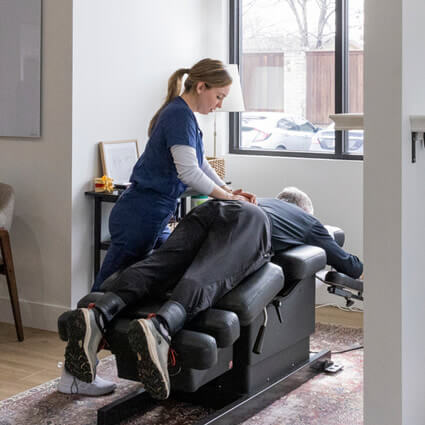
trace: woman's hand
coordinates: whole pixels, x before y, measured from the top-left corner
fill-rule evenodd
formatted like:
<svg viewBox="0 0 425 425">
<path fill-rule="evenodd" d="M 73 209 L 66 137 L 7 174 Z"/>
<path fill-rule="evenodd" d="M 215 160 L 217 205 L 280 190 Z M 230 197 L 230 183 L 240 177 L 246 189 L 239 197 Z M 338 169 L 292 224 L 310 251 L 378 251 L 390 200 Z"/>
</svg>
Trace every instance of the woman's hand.
<svg viewBox="0 0 425 425">
<path fill-rule="evenodd" d="M 213 190 L 209 195 L 210 196 L 217 199 L 230 200 L 235 200 L 247 202 L 257 205 L 256 196 L 248 192 L 245 192 L 241 189 L 235 190 L 233 191 L 225 185 L 220 187 L 216 186 Z"/>
<path fill-rule="evenodd" d="M 241 199 L 239 200 L 244 200 L 254 204 L 257 205 L 256 195 L 248 192 L 246 192 L 241 189 L 237 189 L 237 190 L 232 191 L 232 194 L 236 196 L 239 196 L 245 199 Z"/>
<path fill-rule="evenodd" d="M 248 202 L 249 204 L 250 200 L 250 199 L 242 195 L 238 194 L 231 194 L 232 198 L 230 199 L 234 200 Z"/>
</svg>

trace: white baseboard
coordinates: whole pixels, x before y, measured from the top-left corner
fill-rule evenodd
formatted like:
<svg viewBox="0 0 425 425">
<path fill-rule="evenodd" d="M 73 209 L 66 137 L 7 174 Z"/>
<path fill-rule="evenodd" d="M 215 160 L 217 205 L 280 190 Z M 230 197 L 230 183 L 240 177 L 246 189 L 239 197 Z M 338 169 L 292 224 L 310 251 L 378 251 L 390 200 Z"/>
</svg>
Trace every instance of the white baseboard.
<svg viewBox="0 0 425 425">
<path fill-rule="evenodd" d="M 52 331 L 57 331 L 57 320 L 60 314 L 70 309 L 68 308 L 70 307 L 39 303 L 25 300 L 20 300 L 20 307 L 23 325 L 24 327 L 28 327 Z M 10 299 L 5 297 L 0 297 L 0 322 L 14 323 Z"/>
</svg>

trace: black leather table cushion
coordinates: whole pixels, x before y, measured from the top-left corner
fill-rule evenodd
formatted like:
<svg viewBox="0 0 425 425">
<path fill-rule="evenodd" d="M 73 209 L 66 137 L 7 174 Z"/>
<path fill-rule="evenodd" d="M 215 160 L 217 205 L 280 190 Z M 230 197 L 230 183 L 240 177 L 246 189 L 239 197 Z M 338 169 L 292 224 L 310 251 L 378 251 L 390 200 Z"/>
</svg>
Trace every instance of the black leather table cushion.
<svg viewBox="0 0 425 425">
<path fill-rule="evenodd" d="M 306 245 L 302 245 L 300 246 L 276 253 L 272 258 L 272 262 L 282 267 L 283 271 L 285 275 L 285 279 L 290 281 L 297 280 L 297 281 L 315 275 L 315 273 L 322 269 L 326 266 L 326 256 L 325 252 L 322 248 Z"/>
<path fill-rule="evenodd" d="M 190 322 L 185 325 L 185 329 L 206 333 L 214 337 L 219 348 L 230 346 L 240 337 L 240 325 L 238 317 L 234 312 L 221 310 L 211 308 L 199 314 Z"/>
<path fill-rule="evenodd" d="M 185 329 L 183 329 L 172 339 L 172 346 L 176 353 L 180 365 L 191 368 L 202 370 L 209 369 L 217 363 L 218 354 L 217 349 L 216 340 L 210 335 Z"/>
<path fill-rule="evenodd" d="M 343 230 L 335 226 L 325 225 L 324 227 L 326 228 L 331 235 L 333 235 L 334 238 L 336 242 L 339 246 L 343 247 L 345 240 L 345 234 Z"/>
<path fill-rule="evenodd" d="M 213 309 L 208 309 L 195 317 L 191 322 L 185 324 L 185 329 L 191 330 L 199 332 L 203 332 L 214 337 L 218 348 L 225 347 L 232 345 L 239 337 L 240 333 L 240 326 L 238 318 L 236 314 L 230 311 L 217 310 Z M 120 317 L 134 319 L 145 318 L 150 313 L 154 313 L 159 310 L 162 303 L 153 301 L 142 303 L 136 307 L 128 308 L 121 312 Z M 97 298 L 103 293 L 90 293 L 80 300 L 77 307 L 87 307 L 91 302 L 95 303 Z"/>
<path fill-rule="evenodd" d="M 246 326 L 251 323 L 284 287 L 284 279 L 282 269 L 274 264 L 268 263 L 248 277 L 234 289 L 223 297 L 216 305 L 215 308 L 232 311 L 236 313 L 239 319 L 241 326 Z"/>
<path fill-rule="evenodd" d="M 345 288 L 349 288 L 363 293 L 363 281 L 361 280 L 352 278 L 342 273 L 335 271 L 330 271 L 325 274 L 324 280 L 328 283 L 333 284 Z"/>
<path fill-rule="evenodd" d="M 179 365 L 190 368 L 202 370 L 209 369 L 217 363 L 218 355 L 216 341 L 212 336 L 204 333 L 183 329 L 172 339 L 172 347 L 175 351 L 177 356 Z M 111 348 L 111 350 L 117 357 L 122 356 L 126 358 L 134 355 L 129 346 L 128 339 L 128 329 L 131 319 L 127 318 L 118 318 L 114 320 L 113 326 L 109 328 L 106 334 L 106 338 Z"/>
<path fill-rule="evenodd" d="M 334 236 L 335 240 L 338 244 L 338 245 L 342 247 L 344 245 L 345 239 L 345 232 L 340 229 L 339 229 L 334 232 Z"/>
</svg>

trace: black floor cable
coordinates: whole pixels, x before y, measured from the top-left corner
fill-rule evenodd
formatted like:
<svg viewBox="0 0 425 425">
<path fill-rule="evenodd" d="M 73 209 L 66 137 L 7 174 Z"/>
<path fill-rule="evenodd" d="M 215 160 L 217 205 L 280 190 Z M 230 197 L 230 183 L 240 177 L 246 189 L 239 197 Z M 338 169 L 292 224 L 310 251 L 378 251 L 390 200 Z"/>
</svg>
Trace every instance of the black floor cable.
<svg viewBox="0 0 425 425">
<path fill-rule="evenodd" d="M 358 346 L 355 346 L 344 350 L 338 351 L 331 351 L 331 353 L 332 355 L 337 354 L 341 354 L 345 353 L 362 349 L 364 349 L 364 346 L 362 345 Z M 319 353 L 318 351 L 310 351 L 310 354 L 314 354 Z"/>
</svg>

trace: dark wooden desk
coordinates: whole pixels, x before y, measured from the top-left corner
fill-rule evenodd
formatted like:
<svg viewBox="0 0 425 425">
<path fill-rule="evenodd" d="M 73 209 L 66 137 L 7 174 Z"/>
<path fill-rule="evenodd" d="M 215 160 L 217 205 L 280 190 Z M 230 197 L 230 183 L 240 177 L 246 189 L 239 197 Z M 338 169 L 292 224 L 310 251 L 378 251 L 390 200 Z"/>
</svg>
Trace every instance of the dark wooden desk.
<svg viewBox="0 0 425 425">
<path fill-rule="evenodd" d="M 117 190 L 112 193 L 89 191 L 85 192 L 85 195 L 94 198 L 94 276 L 96 276 L 100 268 L 100 260 L 101 250 L 107 250 L 110 244 L 110 241 L 101 241 L 102 209 L 102 202 L 111 203 L 115 203 L 123 191 L 124 190 Z M 186 214 L 186 203 L 180 200 L 200 194 L 193 190 L 186 190 L 181 197 L 179 201 L 177 213 L 177 220 Z"/>
</svg>

